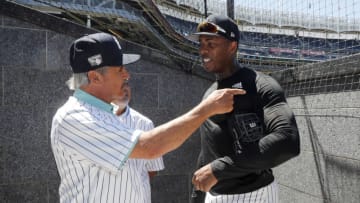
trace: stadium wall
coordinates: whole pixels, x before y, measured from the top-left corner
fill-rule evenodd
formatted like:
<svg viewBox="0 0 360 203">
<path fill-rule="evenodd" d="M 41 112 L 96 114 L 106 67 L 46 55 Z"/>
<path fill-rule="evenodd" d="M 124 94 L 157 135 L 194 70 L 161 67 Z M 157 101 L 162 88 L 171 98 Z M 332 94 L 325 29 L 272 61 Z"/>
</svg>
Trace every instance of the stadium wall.
<svg viewBox="0 0 360 203">
<path fill-rule="evenodd" d="M 15 6 L 7 5 L 6 9 L 0 5 L 0 99 L 1 103 L 0 110 L 0 202 L 44 202 L 49 203 L 58 202 L 58 189 L 59 179 L 49 142 L 51 119 L 56 109 L 73 93 L 64 85 L 71 73 L 68 61 L 68 46 L 78 36 L 96 31 L 47 15 Z M 360 170 L 359 107 L 360 91 L 349 91 L 333 93 L 321 93 L 289 97 L 288 102 L 295 112 L 301 135 L 302 152 L 300 156 L 275 169 L 275 174 L 280 185 L 280 202 L 357 202 L 360 197 Z M 210 84 L 208 80 L 179 71 L 165 55 L 154 50 L 121 40 L 122 45 L 126 50 L 139 51 L 143 54 L 143 60 L 128 67 L 132 76 L 131 83 L 133 91 L 132 106 L 153 120 L 156 126 L 183 113 L 199 102 L 204 91 Z M 190 181 L 199 149 L 199 137 L 197 133 L 180 148 L 168 154 L 164 158 L 166 169 L 151 181 L 153 203 L 188 202 L 191 185 Z"/>
<path fill-rule="evenodd" d="M 306 202 L 319 203 L 357 203 L 360 199 L 360 93 L 360 54 L 344 58 L 310 65 L 271 73 L 281 83 L 289 96 L 287 100 L 294 111 L 300 131 L 301 143 L 301 155 L 278 167 L 274 171 L 280 186 L 280 198 L 282 203 L 302 203 Z"/>
<path fill-rule="evenodd" d="M 278 167 L 274 171 L 279 183 L 281 203 L 302 203 L 306 202 L 317 203 L 357 203 L 360 198 L 360 135 L 359 131 L 360 121 L 360 106 L 359 104 L 360 94 L 359 90 L 354 92 L 336 93 L 302 96 L 288 98 L 288 102 L 295 112 L 297 122 L 299 126 L 301 139 L 301 155 Z"/>
</svg>

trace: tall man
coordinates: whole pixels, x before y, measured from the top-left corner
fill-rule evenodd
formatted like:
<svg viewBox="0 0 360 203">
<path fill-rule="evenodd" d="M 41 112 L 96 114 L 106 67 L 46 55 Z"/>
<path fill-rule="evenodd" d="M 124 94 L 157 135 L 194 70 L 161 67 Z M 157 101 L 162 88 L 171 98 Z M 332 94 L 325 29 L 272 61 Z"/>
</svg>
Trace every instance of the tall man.
<svg viewBox="0 0 360 203">
<path fill-rule="evenodd" d="M 192 202 L 221 202 L 225 203 L 236 202 L 256 203 L 269 202 L 274 203 L 278 201 L 277 186 L 271 168 L 280 165 L 300 153 L 299 138 L 298 130 L 294 116 L 286 101 L 283 91 L 277 82 L 269 76 L 239 65 L 236 59 L 239 37 L 239 30 L 235 22 L 225 16 L 217 15 L 211 15 L 203 22 L 198 25 L 197 32 L 193 34 L 192 38 L 199 41 L 200 45 L 199 51 L 205 70 L 214 73 L 217 79 L 205 93 L 204 100 L 216 91 L 225 88 L 243 88 L 248 93 L 235 97 L 234 110 L 229 113 L 212 116 L 203 123 L 200 129 L 201 139 L 201 150 L 198 160 L 198 166 L 192 178 L 195 190 L 192 196 Z"/>
<path fill-rule="evenodd" d="M 148 131 L 154 128 L 154 125 L 152 121 L 129 106 L 129 104 L 131 97 L 131 90 L 130 86 L 126 83 L 123 88 L 124 93 L 122 98 L 116 101 L 113 101 L 114 108 L 114 112 L 118 117 L 121 123 L 127 127 L 131 129 L 137 129 L 145 131 Z M 139 184 L 144 187 L 139 187 L 140 191 L 139 192 L 143 193 L 148 197 L 144 199 L 146 203 L 151 203 L 151 197 L 150 178 L 156 175 L 158 171 L 165 169 L 162 157 L 159 157 L 155 159 L 128 159 L 127 163 L 129 167 L 138 172 L 141 178 Z"/>
<path fill-rule="evenodd" d="M 59 189 L 60 202 L 116 202 L 137 203 L 146 201 L 147 195 L 139 193 L 141 185 L 137 184 L 140 177 L 136 170 L 132 170 L 126 162 L 130 158 L 150 159 L 159 157 L 179 147 L 207 118 L 216 114 L 228 112 L 233 109 L 233 95 L 245 94 L 243 90 L 228 89 L 216 91 L 190 111 L 177 118 L 149 131 L 133 130 L 122 124 L 113 112 L 113 107 L 110 103 L 119 99 L 124 93 L 123 88 L 130 76 L 124 65 L 139 60 L 139 55 L 123 54 L 121 47 L 114 36 L 104 33 L 97 33 L 79 38 L 72 43 L 70 50 L 70 63 L 74 75 L 68 82 L 69 87 L 75 90 L 74 95 L 69 97 L 68 101 L 61 107 L 57 111 L 53 118 L 51 130 L 51 144 L 61 181 Z"/>
</svg>

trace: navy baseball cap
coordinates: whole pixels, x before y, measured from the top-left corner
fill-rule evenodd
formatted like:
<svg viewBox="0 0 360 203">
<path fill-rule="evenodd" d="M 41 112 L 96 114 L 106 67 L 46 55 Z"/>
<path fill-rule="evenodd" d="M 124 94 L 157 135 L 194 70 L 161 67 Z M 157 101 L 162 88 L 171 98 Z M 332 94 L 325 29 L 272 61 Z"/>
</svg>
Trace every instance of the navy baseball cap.
<svg viewBox="0 0 360 203">
<path fill-rule="evenodd" d="M 87 72 L 101 67 L 108 66 L 121 66 L 132 63 L 136 62 L 140 59 L 140 55 L 136 54 L 124 54 L 120 45 L 117 39 L 113 35 L 105 33 L 96 33 L 81 37 L 73 42 L 70 48 L 70 64 L 74 73 L 78 73 Z"/>
<path fill-rule="evenodd" d="M 199 24 L 195 33 L 192 34 L 187 38 L 194 41 L 198 41 L 198 39 L 200 35 L 221 36 L 231 41 L 239 41 L 240 34 L 239 31 L 237 24 L 230 18 L 226 16 L 214 14 L 212 14 L 206 18 L 206 20 L 200 23 Z"/>
</svg>

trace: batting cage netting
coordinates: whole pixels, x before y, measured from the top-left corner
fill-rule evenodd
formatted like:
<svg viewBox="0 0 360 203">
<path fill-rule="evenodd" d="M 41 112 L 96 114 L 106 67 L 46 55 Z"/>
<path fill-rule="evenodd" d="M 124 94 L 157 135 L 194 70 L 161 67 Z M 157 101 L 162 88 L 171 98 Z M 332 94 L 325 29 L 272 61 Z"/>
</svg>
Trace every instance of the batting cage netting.
<svg viewBox="0 0 360 203">
<path fill-rule="evenodd" d="M 327 0 L 322 1 L 284 0 L 279 1 L 263 0 L 239 0 L 234 2 L 234 20 L 238 23 L 241 33 L 238 54 L 238 61 L 244 65 L 272 75 L 280 81 L 289 96 L 356 90 L 360 88 L 359 81 L 359 59 L 357 55 L 360 51 L 360 15 L 358 11 L 360 7 L 360 2 L 356 0 L 337 1 Z M 205 13 L 227 13 L 227 0 L 178 0 L 174 1 L 154 0 L 19 0 L 12 0 L 18 3 L 24 4 L 51 14 L 63 17 L 87 26 L 109 31 L 122 38 L 133 40 L 161 51 L 166 50 L 171 56 L 189 61 L 183 66 L 192 66 L 186 69 L 198 68 L 200 63 L 196 49 L 196 43 L 190 42 L 185 37 L 196 30 L 196 25 L 205 19 Z M 151 32 L 153 37 L 137 37 L 132 28 L 138 32 L 138 27 L 143 27 L 144 32 Z M 125 27 L 121 24 L 131 25 Z"/>
</svg>

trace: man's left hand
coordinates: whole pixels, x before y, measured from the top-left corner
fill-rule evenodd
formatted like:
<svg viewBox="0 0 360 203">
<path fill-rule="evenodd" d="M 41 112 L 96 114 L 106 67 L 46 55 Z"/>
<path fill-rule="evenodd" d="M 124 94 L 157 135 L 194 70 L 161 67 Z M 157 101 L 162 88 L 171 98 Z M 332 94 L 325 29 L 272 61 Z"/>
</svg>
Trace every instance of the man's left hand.
<svg viewBox="0 0 360 203">
<path fill-rule="evenodd" d="M 200 191 L 208 192 L 218 181 L 214 175 L 213 174 L 210 164 L 208 164 L 204 166 L 196 171 L 193 176 L 192 181 L 197 191 L 198 190 L 202 190 Z"/>
</svg>

